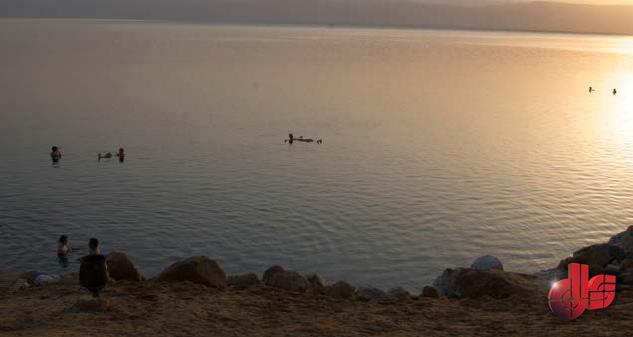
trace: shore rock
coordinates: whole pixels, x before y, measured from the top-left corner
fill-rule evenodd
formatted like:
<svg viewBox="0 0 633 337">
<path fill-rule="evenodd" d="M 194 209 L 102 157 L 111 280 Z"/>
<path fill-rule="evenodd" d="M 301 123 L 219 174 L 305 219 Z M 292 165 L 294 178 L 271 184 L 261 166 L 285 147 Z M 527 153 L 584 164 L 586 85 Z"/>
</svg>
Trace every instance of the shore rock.
<svg viewBox="0 0 633 337">
<path fill-rule="evenodd" d="M 461 268 L 454 269 L 448 268 L 444 270 L 444 271 L 433 283 L 433 288 L 437 291 L 439 295 L 446 297 L 454 298 L 459 296 L 456 292 L 456 284 L 455 284 L 457 276 L 465 269 Z"/>
<path fill-rule="evenodd" d="M 470 268 L 446 269 L 441 276 L 437 278 L 433 285 L 442 296 L 453 298 L 479 298 L 484 296 L 488 296 L 499 299 L 515 296 L 534 296 L 540 290 L 536 283 L 537 277 L 528 275 L 506 272 L 494 269 L 488 270 L 478 270 Z"/>
<path fill-rule="evenodd" d="M 632 225 L 629 229 L 612 236 L 608 242 L 609 245 L 621 246 L 625 236 L 626 234 L 627 236 L 628 232 L 633 226 Z"/>
<path fill-rule="evenodd" d="M 143 277 L 139 271 L 137 267 L 132 261 L 126 253 L 122 252 L 113 252 L 106 256 L 106 262 L 108 266 L 109 272 L 109 276 L 113 279 L 119 281 L 127 281 L 138 282 L 143 280 Z"/>
<path fill-rule="evenodd" d="M 332 285 L 325 287 L 325 295 L 336 298 L 351 299 L 355 297 L 356 289 L 349 284 L 343 281 L 339 281 Z"/>
<path fill-rule="evenodd" d="M 583 248 L 575 252 L 572 257 L 566 258 L 559 263 L 558 269 L 566 270 L 569 263 L 579 263 L 597 266 L 604 267 L 611 263 L 623 260 L 625 257 L 625 253 L 623 249 L 618 246 L 607 244 L 598 244 Z"/>
<path fill-rule="evenodd" d="M 631 226 L 623 233 L 622 234 L 622 240 L 621 247 L 625 253 L 632 254 L 633 254 L 633 226 Z"/>
<path fill-rule="evenodd" d="M 394 298 L 406 298 L 411 296 L 411 295 L 408 291 L 401 287 L 392 287 L 394 288 L 390 288 L 387 292 L 388 296 Z"/>
<path fill-rule="evenodd" d="M 478 270 L 488 270 L 492 269 L 503 270 L 503 266 L 501 262 L 497 257 L 490 255 L 486 255 L 478 258 L 472 263 L 471 268 Z"/>
<path fill-rule="evenodd" d="M 255 273 L 248 273 L 248 274 L 232 275 L 228 277 L 228 286 L 241 289 L 249 288 L 248 287 L 260 284 L 260 281 Z"/>
<path fill-rule="evenodd" d="M 282 273 L 286 270 L 283 267 L 276 265 L 269 268 L 265 271 L 263 275 L 262 280 L 264 284 L 268 284 L 274 275 L 281 273 Z"/>
<path fill-rule="evenodd" d="M 43 272 L 34 271 L 30 271 L 20 275 L 20 279 L 25 279 L 29 286 L 43 285 L 47 284 L 58 283 L 62 282 L 62 275 L 50 274 Z"/>
<path fill-rule="evenodd" d="M 225 273 L 215 261 L 211 260 L 204 256 L 196 256 L 173 264 L 158 275 L 155 280 L 159 282 L 178 282 L 187 281 L 221 289 L 225 289 L 227 286 L 227 278 Z"/>
<path fill-rule="evenodd" d="M 267 270 L 264 274 L 263 278 L 266 285 L 272 287 L 292 291 L 300 292 L 304 292 L 308 290 L 310 286 L 307 280 L 301 275 L 298 272 L 290 270 L 286 270 L 281 267 L 277 266 L 273 266 Z"/>
<path fill-rule="evenodd" d="M 439 298 L 439 294 L 436 288 L 434 287 L 429 286 L 425 286 L 422 291 L 421 296 L 421 297 L 432 298 Z"/>
<path fill-rule="evenodd" d="M 386 299 L 388 296 L 386 292 L 380 289 L 372 287 L 362 287 L 357 290 L 357 296 L 362 299 L 369 300 L 377 300 Z"/>
<path fill-rule="evenodd" d="M 326 285 L 326 281 L 320 275 L 316 274 L 312 274 L 307 276 L 307 280 L 309 283 L 313 291 L 317 293 L 323 293 L 324 289 Z"/>
</svg>

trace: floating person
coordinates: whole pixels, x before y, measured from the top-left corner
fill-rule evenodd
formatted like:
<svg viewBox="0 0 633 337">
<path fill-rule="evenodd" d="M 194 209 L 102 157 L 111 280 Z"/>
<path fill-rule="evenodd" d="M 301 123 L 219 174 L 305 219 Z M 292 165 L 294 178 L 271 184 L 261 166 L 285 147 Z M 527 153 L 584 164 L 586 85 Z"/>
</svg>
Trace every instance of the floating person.
<svg viewBox="0 0 633 337">
<path fill-rule="evenodd" d="M 58 147 L 56 146 L 52 146 L 50 155 L 53 162 L 58 162 L 62 156 L 62 154 Z"/>
<path fill-rule="evenodd" d="M 591 85 L 589 88 L 589 93 L 591 93 L 595 91 L 593 87 Z"/>
<path fill-rule="evenodd" d="M 119 162 L 123 162 L 125 158 L 124 148 L 123 150 L 123 148 L 119 148 L 118 153 L 115 155 L 119 158 Z"/>
<path fill-rule="evenodd" d="M 107 152 L 104 154 L 99 153 L 98 156 L 98 160 L 100 161 L 102 159 L 109 159 L 113 157 L 113 156 L 111 152 Z"/>
<path fill-rule="evenodd" d="M 617 93 L 617 91 L 614 87 L 613 91 L 613 95 L 616 95 Z"/>
<path fill-rule="evenodd" d="M 292 143 L 296 141 L 299 142 L 311 143 L 316 141 L 314 139 L 310 138 L 304 138 L 303 136 L 299 136 L 299 138 L 295 138 L 291 132 L 289 135 L 289 139 L 284 140 L 284 143 L 294 144 Z M 320 139 L 315 142 L 319 143 L 317 144 L 322 144 L 322 140 Z"/>
<path fill-rule="evenodd" d="M 72 250 L 68 242 L 68 236 L 64 235 L 61 235 L 58 242 L 58 246 L 57 253 L 59 257 L 64 257 L 72 251 Z"/>
</svg>

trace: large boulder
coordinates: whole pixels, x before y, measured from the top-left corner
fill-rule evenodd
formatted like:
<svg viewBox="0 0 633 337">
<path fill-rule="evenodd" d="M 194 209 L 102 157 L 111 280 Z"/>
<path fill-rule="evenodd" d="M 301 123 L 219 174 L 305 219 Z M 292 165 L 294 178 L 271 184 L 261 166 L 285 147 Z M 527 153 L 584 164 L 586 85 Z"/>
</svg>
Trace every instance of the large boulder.
<svg viewBox="0 0 633 337">
<path fill-rule="evenodd" d="M 369 300 L 379 300 L 386 299 L 388 296 L 386 292 L 378 288 L 372 287 L 362 287 L 357 290 L 357 295 L 360 299 Z"/>
<path fill-rule="evenodd" d="M 248 274 L 236 275 L 232 275 L 228 277 L 228 285 L 235 288 L 242 289 L 248 288 L 248 287 L 260 284 L 260 281 L 255 273 L 249 273 Z"/>
<path fill-rule="evenodd" d="M 503 266 L 501 262 L 497 257 L 490 255 L 486 255 L 478 258 L 472 263 L 471 268 L 479 270 L 488 270 L 492 269 L 503 270 Z"/>
<path fill-rule="evenodd" d="M 106 262 L 108 266 L 109 272 L 109 276 L 115 280 L 120 281 L 127 281 L 138 282 L 143 280 L 143 277 L 136 266 L 125 252 L 113 252 L 106 256 Z"/>
<path fill-rule="evenodd" d="M 332 285 L 326 286 L 324 291 L 325 295 L 336 298 L 351 299 L 355 298 L 356 289 L 349 284 L 343 281 L 339 281 Z"/>
<path fill-rule="evenodd" d="M 609 264 L 623 260 L 625 257 L 625 253 L 621 247 L 615 245 L 605 244 L 598 244 L 586 247 L 574 252 L 572 256 L 563 260 L 559 264 L 558 269 L 566 270 L 569 263 L 580 263 L 595 266 L 605 267 Z"/>
<path fill-rule="evenodd" d="M 438 291 L 443 296 L 454 298 L 476 298 L 487 296 L 498 299 L 507 298 L 512 296 L 537 297 L 540 290 L 540 286 L 537 281 L 538 277 L 527 275 L 500 271 L 495 269 L 487 270 L 478 270 L 470 268 L 460 268 L 456 269 L 447 269 L 441 276 L 437 278 L 433 285 Z"/>
<path fill-rule="evenodd" d="M 298 272 L 290 270 L 286 270 L 278 266 L 275 266 L 268 269 L 264 274 L 263 278 L 266 285 L 272 287 L 292 291 L 300 292 L 304 292 L 310 288 L 310 285 L 306 278 L 299 274 Z"/>
<path fill-rule="evenodd" d="M 159 282 L 179 282 L 188 281 L 201 284 L 219 289 L 223 289 L 227 287 L 227 278 L 225 273 L 215 261 L 211 260 L 204 256 L 196 256 L 173 264 L 158 275 L 155 280 Z"/>
</svg>

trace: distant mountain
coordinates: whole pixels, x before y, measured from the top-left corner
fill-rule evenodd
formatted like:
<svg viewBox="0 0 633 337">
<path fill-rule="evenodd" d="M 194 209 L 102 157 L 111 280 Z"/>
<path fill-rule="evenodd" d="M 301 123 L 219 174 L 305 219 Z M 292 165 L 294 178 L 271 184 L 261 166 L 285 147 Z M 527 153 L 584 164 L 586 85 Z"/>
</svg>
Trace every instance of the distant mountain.
<svg viewBox="0 0 633 337">
<path fill-rule="evenodd" d="M 0 0 L 0 17 L 38 17 L 107 18 L 249 23 L 368 25 L 434 28 L 497 30 L 517 30 L 592 33 L 633 34 L 633 6 L 611 5 L 586 5 L 543 2 L 534 2 L 483 0 L 469 2 L 468 6 L 458 4 L 462 1 L 452 0 L 436 1 L 402 0 Z"/>
</svg>

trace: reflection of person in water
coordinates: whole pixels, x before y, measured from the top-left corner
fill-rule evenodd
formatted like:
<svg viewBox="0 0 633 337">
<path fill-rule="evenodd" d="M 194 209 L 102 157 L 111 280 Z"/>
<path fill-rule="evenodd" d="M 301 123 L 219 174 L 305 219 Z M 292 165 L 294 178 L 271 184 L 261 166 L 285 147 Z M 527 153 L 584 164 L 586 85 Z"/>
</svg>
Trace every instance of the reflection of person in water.
<svg viewBox="0 0 633 337">
<path fill-rule="evenodd" d="M 53 162 L 58 162 L 59 160 L 62 156 L 62 154 L 57 146 L 52 146 L 50 155 Z"/>
</svg>

